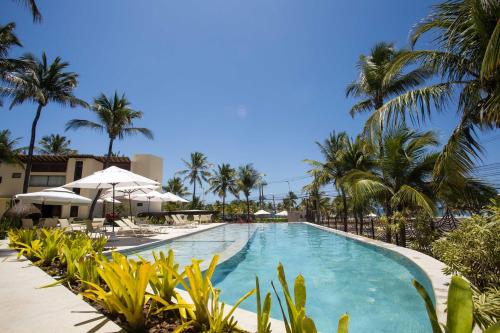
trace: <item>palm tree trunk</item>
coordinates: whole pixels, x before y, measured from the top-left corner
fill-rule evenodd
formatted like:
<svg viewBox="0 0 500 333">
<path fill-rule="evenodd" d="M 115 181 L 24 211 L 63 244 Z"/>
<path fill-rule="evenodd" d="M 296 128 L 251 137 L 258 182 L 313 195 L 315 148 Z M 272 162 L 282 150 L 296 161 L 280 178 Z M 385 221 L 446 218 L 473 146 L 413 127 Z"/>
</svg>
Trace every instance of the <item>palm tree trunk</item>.
<svg viewBox="0 0 500 333">
<path fill-rule="evenodd" d="M 341 188 L 341 193 L 343 201 L 343 216 L 344 232 L 347 232 L 348 230 L 348 226 L 347 222 L 348 213 L 347 200 L 345 192 L 343 188 Z"/>
<path fill-rule="evenodd" d="M 26 164 L 25 175 L 23 185 L 23 193 L 27 193 L 29 185 L 29 181 L 31 172 L 32 164 L 32 160 L 35 142 L 36 134 L 36 130 L 37 124 L 41 115 L 41 112 L 43 108 L 43 104 L 38 104 L 38 105 L 35 117 L 32 124 L 31 135 L 29 149 L 28 154 L 28 158 Z"/>
<path fill-rule="evenodd" d="M 195 178 L 193 185 L 193 191 L 192 200 L 192 204 L 194 204 L 196 195 L 196 180 Z"/>
<path fill-rule="evenodd" d="M 250 197 L 246 196 L 247 212 L 247 223 L 250 221 L 249 216 L 250 216 L 249 209 L 250 211 L 249 202 L 249 198 Z"/>
<path fill-rule="evenodd" d="M 386 212 L 387 222 L 388 224 L 386 230 L 386 242 L 391 244 L 392 240 L 391 226 L 392 212 L 390 207 L 390 203 L 386 202 L 385 208 Z"/>
<path fill-rule="evenodd" d="M 355 234 L 358 234 L 358 215 L 354 212 L 353 211 L 355 222 Z"/>
<path fill-rule="evenodd" d="M 114 139 L 112 138 L 111 137 L 108 146 L 108 152 L 102 169 L 106 169 L 109 165 L 112 154 L 113 148 Z M 92 219 L 96 204 L 102 192 L 102 189 L 99 189 L 96 194 L 96 195 L 93 200 L 90 207 L 88 217 L 90 219 Z M 105 204 L 103 200 L 103 216 L 105 216 Z"/>
<path fill-rule="evenodd" d="M 360 218 L 360 233 L 358 234 L 363 235 L 364 223 L 363 215 L 361 212 L 359 216 Z"/>
<path fill-rule="evenodd" d="M 225 222 L 225 195 L 223 195 L 222 200 L 222 222 Z"/>
</svg>

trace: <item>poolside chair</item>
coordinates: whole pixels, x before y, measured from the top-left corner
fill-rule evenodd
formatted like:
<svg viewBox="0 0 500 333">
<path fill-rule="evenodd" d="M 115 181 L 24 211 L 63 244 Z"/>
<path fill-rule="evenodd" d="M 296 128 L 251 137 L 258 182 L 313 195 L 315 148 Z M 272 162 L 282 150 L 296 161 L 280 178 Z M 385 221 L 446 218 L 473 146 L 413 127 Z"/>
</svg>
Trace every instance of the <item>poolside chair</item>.
<svg viewBox="0 0 500 333">
<path fill-rule="evenodd" d="M 67 231 L 73 231 L 73 229 L 68 219 L 58 219 L 59 224 L 61 229 L 65 229 Z"/>
<path fill-rule="evenodd" d="M 57 218 L 46 218 L 42 220 L 41 221 L 41 227 L 46 228 L 53 228 L 57 227 L 57 222 L 58 224 Z"/>
<path fill-rule="evenodd" d="M 143 231 L 142 233 L 142 228 L 138 227 L 131 227 L 121 219 L 118 219 L 114 221 L 118 226 L 120 228 L 118 232 L 120 233 L 131 234 L 136 237 L 143 237 L 144 235 Z"/>
<path fill-rule="evenodd" d="M 22 222 L 22 228 L 25 229 L 32 229 L 33 227 L 33 220 L 31 219 L 24 219 L 23 217 Z"/>
<path fill-rule="evenodd" d="M 201 215 L 200 219 L 200 223 L 211 223 L 212 221 L 212 214 L 208 214 L 206 215 Z"/>
<path fill-rule="evenodd" d="M 188 220 L 184 218 L 179 215 L 174 214 L 172 217 L 174 221 L 174 225 L 171 227 L 178 228 L 196 228 L 197 226 L 197 224 L 196 223 L 192 221 L 188 221 Z"/>
<path fill-rule="evenodd" d="M 138 230 L 142 233 L 144 234 L 147 233 L 152 233 L 152 230 L 147 227 L 150 225 L 138 224 L 134 224 L 133 222 L 126 218 L 122 218 L 121 221 L 125 223 L 126 225 L 132 229 Z"/>
</svg>

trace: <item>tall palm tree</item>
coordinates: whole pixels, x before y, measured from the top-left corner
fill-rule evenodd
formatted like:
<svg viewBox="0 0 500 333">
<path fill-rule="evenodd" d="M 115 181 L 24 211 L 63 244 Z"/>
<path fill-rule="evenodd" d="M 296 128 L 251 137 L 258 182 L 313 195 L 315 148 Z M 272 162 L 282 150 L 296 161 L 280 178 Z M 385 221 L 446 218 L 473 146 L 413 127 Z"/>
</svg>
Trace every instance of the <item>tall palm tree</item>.
<svg viewBox="0 0 500 333">
<path fill-rule="evenodd" d="M 166 186 L 162 186 L 163 190 L 172 193 L 181 197 L 184 197 L 190 194 L 187 188 L 183 183 L 181 178 L 177 177 L 170 178 L 167 182 Z"/>
<path fill-rule="evenodd" d="M 134 121 L 142 118 L 143 112 L 135 110 L 129 107 L 130 103 L 123 93 L 121 98 L 116 91 L 113 96 L 108 97 L 102 93 L 94 99 L 93 103 L 90 108 L 97 118 L 97 122 L 83 119 L 73 119 L 68 122 L 66 126 L 66 131 L 70 129 L 75 130 L 85 128 L 95 130 L 101 133 L 106 133 L 109 139 L 108 144 L 107 157 L 103 167 L 106 168 L 109 166 L 109 161 L 113 153 L 113 147 L 115 140 L 120 140 L 127 136 L 141 134 L 150 140 L 154 137 L 152 131 L 147 128 L 134 126 Z M 92 217 L 97 200 L 103 191 L 99 190 L 93 202 L 89 211 L 89 217 Z"/>
<path fill-rule="evenodd" d="M 424 81 L 431 73 L 426 67 L 420 67 L 405 73 L 402 66 L 398 71 L 389 71 L 392 65 L 402 51 L 396 49 L 392 43 L 379 42 L 373 47 L 368 55 L 360 55 L 357 66 L 359 72 L 358 79 L 347 86 L 346 93 L 347 98 L 350 96 L 362 99 L 352 107 L 349 114 L 353 117 L 359 113 L 377 111 L 389 99 L 417 86 L 423 83 Z M 366 127 L 366 133 L 371 135 L 374 142 L 378 141 L 379 149 L 383 149 L 381 139 L 384 132 L 383 128 L 384 124 L 374 117 L 370 117 Z M 374 129 L 380 134 L 378 138 L 373 137 Z"/>
<path fill-rule="evenodd" d="M 67 155 L 74 154 L 77 152 L 70 148 L 71 141 L 64 136 L 57 134 L 53 134 L 42 137 L 39 143 L 40 147 L 38 149 L 39 153 L 43 154 L 54 155 Z"/>
<path fill-rule="evenodd" d="M 322 143 L 316 142 L 324 159 L 324 162 L 313 160 L 304 160 L 313 167 L 309 172 L 314 177 L 314 181 L 321 185 L 332 184 L 334 188 L 340 195 L 343 201 L 343 215 L 344 231 L 347 231 L 348 206 L 347 205 L 347 193 L 342 181 L 342 179 L 348 171 L 344 162 L 344 155 L 346 146 L 349 144 L 350 139 L 346 132 L 342 132 L 338 133 L 332 132 L 326 140 Z"/>
<path fill-rule="evenodd" d="M 10 130 L 6 129 L 0 131 L 0 162 L 8 164 L 19 164 L 21 163 L 18 157 L 19 153 L 25 148 L 23 147 L 17 147 L 18 143 L 21 138 L 11 138 L 11 134 Z"/>
<path fill-rule="evenodd" d="M 5 90 L 12 98 L 10 109 L 17 105 L 27 102 L 35 103 L 37 106 L 35 117 L 32 124 L 31 135 L 23 187 L 23 193 L 27 193 L 31 170 L 33 153 L 35 145 L 37 125 L 43 109 L 50 103 L 56 103 L 62 106 L 76 107 L 79 106 L 88 106 L 85 102 L 77 98 L 73 93 L 78 83 L 78 74 L 65 71 L 69 65 L 67 62 L 63 62 L 59 57 L 55 58 L 53 62 L 49 64 L 45 52 L 40 59 L 31 54 L 24 55 L 21 60 L 25 65 L 12 71 L 4 78 L 8 85 Z"/>
<path fill-rule="evenodd" d="M 239 191 L 243 192 L 246 200 L 247 212 L 247 222 L 250 221 L 250 203 L 249 198 L 252 190 L 256 188 L 259 184 L 261 178 L 259 174 L 252 164 L 246 164 L 238 168 L 238 178 L 237 182 L 238 182 Z"/>
<path fill-rule="evenodd" d="M 196 185 L 199 184 L 202 188 L 202 182 L 207 181 L 210 174 L 209 169 L 211 165 L 207 160 L 207 157 L 203 153 L 199 152 L 193 152 L 190 156 L 190 161 L 182 160 L 186 167 L 186 169 L 178 172 L 181 175 L 185 175 L 185 180 L 189 180 L 189 183 L 193 185 L 192 202 L 196 201 L 195 200 L 196 194 Z"/>
<path fill-rule="evenodd" d="M 217 166 L 217 169 L 213 171 L 211 177 L 207 180 L 211 187 L 207 190 L 217 195 L 222 198 L 222 220 L 225 221 L 225 209 L 226 197 L 228 192 L 232 194 L 237 198 L 239 190 L 237 181 L 236 176 L 236 170 L 228 164 L 223 163 L 223 164 Z"/>
<path fill-rule="evenodd" d="M 29 9 L 32 15 L 34 23 L 35 22 L 41 22 L 42 18 L 42 16 L 39 10 L 35 0 L 13 0 L 24 5 Z"/>
<path fill-rule="evenodd" d="M 284 207 L 289 210 L 291 210 L 296 207 L 298 198 L 296 194 L 292 191 L 291 190 L 283 200 Z"/>
<path fill-rule="evenodd" d="M 446 110 L 451 100 L 455 100 L 456 112 L 460 118 L 456 127 L 442 150 L 434 169 L 434 175 L 438 182 L 438 186 L 451 186 L 460 192 L 467 177 L 474 166 L 474 161 L 481 157 L 482 149 L 475 135 L 476 131 L 500 127 L 500 45 L 499 41 L 500 31 L 500 2 L 496 0 L 454 0 L 434 5 L 429 16 L 418 24 L 410 36 L 412 47 L 423 37 L 429 35 L 434 44 L 430 49 L 406 51 L 402 53 L 388 71 L 394 73 L 404 66 L 410 63 L 424 66 L 433 70 L 440 82 L 415 89 L 394 97 L 377 110 L 377 118 L 393 122 L 395 118 L 409 116 L 417 120 L 425 120 L 430 116 L 432 110 Z"/>
<path fill-rule="evenodd" d="M 386 132 L 383 139 L 384 147 L 384 156 L 377 160 L 377 164 L 372 170 L 366 171 L 355 169 L 351 170 L 344 178 L 344 183 L 348 184 L 349 190 L 353 197 L 362 200 L 377 200 L 383 205 L 387 216 L 391 218 L 395 212 L 407 212 L 417 210 L 421 210 L 431 215 L 436 211 L 432 180 L 432 172 L 438 153 L 429 152 L 429 148 L 437 146 L 438 142 L 435 133 L 431 131 L 425 132 L 417 132 L 404 127 L 397 127 Z M 403 226 L 401 230 L 401 243 L 405 246 L 405 231 Z M 391 236 L 389 232 L 386 240 L 391 241 Z M 390 201 L 385 201 L 388 196 Z"/>
</svg>

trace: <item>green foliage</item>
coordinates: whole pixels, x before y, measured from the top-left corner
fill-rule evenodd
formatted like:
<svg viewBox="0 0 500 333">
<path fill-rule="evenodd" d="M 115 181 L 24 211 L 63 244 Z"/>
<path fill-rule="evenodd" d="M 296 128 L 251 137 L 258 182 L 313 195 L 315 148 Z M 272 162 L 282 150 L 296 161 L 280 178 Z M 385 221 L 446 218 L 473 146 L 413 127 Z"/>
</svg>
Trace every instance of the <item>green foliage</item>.
<svg viewBox="0 0 500 333">
<path fill-rule="evenodd" d="M 42 266 L 51 264 L 59 255 L 59 246 L 64 242 L 64 231 L 59 229 L 48 229 L 42 228 L 37 231 L 38 238 L 33 240 L 29 243 L 16 243 L 15 248 L 19 250 L 18 257 L 24 255 L 31 260 L 36 260 L 35 264 Z"/>
<path fill-rule="evenodd" d="M 481 290 L 490 287 L 497 287 L 500 283 L 500 208 L 493 206 L 489 206 L 484 212 L 484 216 L 476 215 L 469 219 L 462 221 L 457 229 L 449 233 L 443 238 L 435 242 L 432 248 L 434 253 L 438 259 L 444 262 L 447 266 L 444 273 L 451 274 L 460 274 L 467 278 L 470 282 Z"/>
<path fill-rule="evenodd" d="M 105 260 L 101 261 L 97 270 L 100 277 L 104 282 L 107 288 L 105 289 L 98 285 L 87 281 L 91 288 L 82 293 L 82 295 L 100 304 L 113 314 L 120 314 L 124 316 L 128 324 L 132 330 L 140 330 L 144 328 L 146 323 L 146 318 L 144 312 L 144 306 L 148 299 L 146 291 L 150 278 L 155 272 L 154 268 L 150 263 L 142 261 L 137 262 L 121 254 L 114 252 L 110 261 Z"/>
<path fill-rule="evenodd" d="M 98 270 L 97 270 L 100 259 L 101 258 L 99 254 L 92 254 L 79 258 L 74 264 L 76 271 L 76 275 L 78 279 L 81 283 L 81 289 L 84 290 L 91 287 L 91 285 L 96 285 L 100 283 L 100 280 Z"/>
<path fill-rule="evenodd" d="M 38 233 L 37 229 L 33 228 L 35 229 L 12 229 L 8 230 L 7 234 L 9 239 L 9 246 L 12 248 L 16 248 L 20 246 L 20 244 L 31 244 L 32 241 L 38 238 Z"/>
<path fill-rule="evenodd" d="M 185 272 L 179 273 L 179 264 L 174 262 L 174 254 L 172 249 L 170 249 L 166 258 L 163 252 L 157 253 L 153 252 L 154 262 L 154 267 L 157 273 L 152 275 L 149 283 L 155 295 L 161 297 L 167 304 L 172 305 L 174 302 L 176 295 L 175 289 L 178 285 L 185 277 Z"/>
<path fill-rule="evenodd" d="M 257 333 L 271 333 L 271 325 L 269 321 L 270 319 L 271 303 L 272 305 L 271 298 L 271 294 L 268 292 L 265 297 L 263 305 L 261 302 L 261 295 L 260 291 L 259 280 L 256 276 L 256 291 L 257 313 Z"/>
<path fill-rule="evenodd" d="M 410 248 L 427 254 L 432 256 L 432 244 L 439 236 L 437 232 L 433 227 L 433 217 L 421 212 L 416 214 L 413 222 L 414 234 L 414 238 L 410 242 Z"/>
<path fill-rule="evenodd" d="M 255 291 L 254 289 L 247 293 L 234 304 L 232 309 L 224 314 L 224 303 L 219 304 L 219 290 L 213 288 L 211 281 L 219 257 L 216 254 L 213 258 L 207 270 L 203 274 L 200 267 L 200 261 L 193 259 L 191 265 L 185 267 L 185 272 L 187 277 L 187 281 L 182 280 L 180 275 L 171 268 L 168 268 L 172 274 L 178 277 L 180 282 L 189 295 L 193 304 L 192 307 L 187 306 L 187 302 L 177 293 L 177 303 L 185 308 L 178 309 L 184 324 L 177 330 L 182 330 L 191 326 L 200 331 L 217 333 L 231 331 L 237 328 L 237 322 L 233 319 L 233 314 L 236 309 L 244 300 L 252 295 Z"/>
<path fill-rule="evenodd" d="M 470 284 L 464 279 L 458 276 L 453 276 L 451 282 L 448 293 L 447 308 L 447 320 L 445 325 L 439 323 L 434 305 L 430 297 L 424 287 L 414 279 L 413 284 L 424 301 L 428 315 L 432 328 L 433 333 L 472 333 L 474 327 L 473 310 L 473 293 Z M 500 322 L 491 326 L 484 331 L 488 333 L 500 333 Z"/>
<path fill-rule="evenodd" d="M 478 326 L 482 329 L 491 326 L 500 321 L 500 288 L 488 288 L 483 292 L 480 291 L 473 287 L 474 318 L 474 319 Z"/>
</svg>

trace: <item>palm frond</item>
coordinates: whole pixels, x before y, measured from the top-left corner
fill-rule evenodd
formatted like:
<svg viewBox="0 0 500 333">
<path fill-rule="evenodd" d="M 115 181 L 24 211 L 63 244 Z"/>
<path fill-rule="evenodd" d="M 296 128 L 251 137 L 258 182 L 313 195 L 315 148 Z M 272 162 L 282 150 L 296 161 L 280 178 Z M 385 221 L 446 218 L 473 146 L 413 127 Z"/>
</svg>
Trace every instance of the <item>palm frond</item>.
<svg viewBox="0 0 500 333">
<path fill-rule="evenodd" d="M 403 206 L 408 208 L 415 207 L 423 209 L 426 213 L 430 215 L 434 215 L 436 209 L 435 205 L 431 199 L 423 193 L 412 187 L 407 185 L 403 185 L 393 196 L 391 199 L 391 203 L 393 207 Z"/>
</svg>

